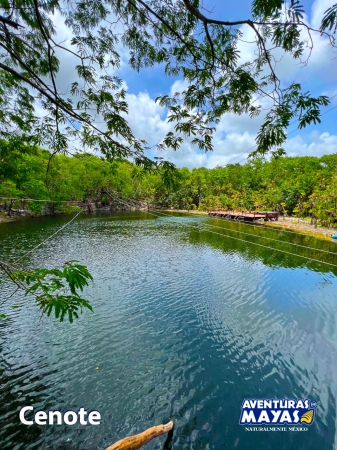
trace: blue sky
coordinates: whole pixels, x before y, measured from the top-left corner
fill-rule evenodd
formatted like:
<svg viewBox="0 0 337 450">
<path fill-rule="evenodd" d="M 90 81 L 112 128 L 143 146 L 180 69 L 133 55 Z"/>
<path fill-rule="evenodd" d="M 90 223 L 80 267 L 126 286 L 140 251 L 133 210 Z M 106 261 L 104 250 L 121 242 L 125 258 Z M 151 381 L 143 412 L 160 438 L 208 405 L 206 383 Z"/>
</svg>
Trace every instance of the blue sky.
<svg viewBox="0 0 337 450">
<path fill-rule="evenodd" d="M 154 145 L 164 137 L 167 131 L 173 130 L 172 124 L 168 124 L 166 118 L 167 111 L 153 101 L 158 95 L 184 89 L 184 80 L 166 77 L 161 67 L 142 69 L 138 74 L 128 66 L 125 53 L 123 66 L 115 73 L 126 81 L 127 89 L 127 100 L 129 104 L 129 114 L 127 118 L 137 138 L 145 139 L 149 145 Z M 181 149 L 176 152 L 169 150 L 164 156 L 180 167 L 186 166 L 190 168 L 203 166 L 212 167 L 225 164 L 231 161 L 244 163 L 247 155 L 239 156 L 253 147 L 258 130 L 264 117 L 252 120 L 245 115 L 239 116 L 228 114 L 223 117 L 214 137 L 214 151 L 206 154 L 199 151 L 188 142 L 184 143 Z M 328 44 L 326 39 L 315 33 L 314 38 L 314 48 L 308 65 L 304 67 L 295 62 L 288 56 L 282 56 L 277 66 L 276 71 L 283 83 L 300 82 L 305 90 L 311 91 L 313 95 L 325 94 L 330 97 L 337 94 L 336 76 L 337 70 L 337 55 Z M 336 108 L 322 117 L 322 123 L 291 133 L 284 147 L 289 155 L 323 155 L 337 152 Z M 250 17 L 251 2 L 246 0 L 235 2 L 212 0 L 204 0 L 204 14 L 227 20 L 246 19 Z M 329 0 L 320 0 L 312 1 L 306 0 L 301 2 L 305 9 L 307 23 L 317 29 L 324 12 L 333 2 Z M 241 47 L 241 54 L 248 59 L 253 54 L 254 48 L 248 44 Z M 337 95 L 328 107 L 322 109 L 323 113 L 337 104 Z M 249 38 L 251 31 L 243 26 L 242 30 Z M 152 157 L 159 154 L 152 150 L 148 156 Z M 296 130 L 296 125 L 292 125 L 288 131 Z"/>
</svg>

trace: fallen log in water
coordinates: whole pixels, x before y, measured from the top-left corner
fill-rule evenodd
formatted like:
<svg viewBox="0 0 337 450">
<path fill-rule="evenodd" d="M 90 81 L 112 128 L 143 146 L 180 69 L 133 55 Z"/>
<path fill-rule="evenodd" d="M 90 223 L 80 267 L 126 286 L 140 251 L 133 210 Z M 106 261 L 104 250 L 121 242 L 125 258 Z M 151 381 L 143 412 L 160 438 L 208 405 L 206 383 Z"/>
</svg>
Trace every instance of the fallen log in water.
<svg viewBox="0 0 337 450">
<path fill-rule="evenodd" d="M 169 423 L 156 426 L 150 428 L 139 434 L 122 439 L 118 441 L 114 444 L 108 447 L 106 450 L 134 450 L 138 449 L 150 441 L 154 438 L 167 433 L 172 430 L 173 430 L 174 426 L 174 421 L 170 421 Z"/>
</svg>

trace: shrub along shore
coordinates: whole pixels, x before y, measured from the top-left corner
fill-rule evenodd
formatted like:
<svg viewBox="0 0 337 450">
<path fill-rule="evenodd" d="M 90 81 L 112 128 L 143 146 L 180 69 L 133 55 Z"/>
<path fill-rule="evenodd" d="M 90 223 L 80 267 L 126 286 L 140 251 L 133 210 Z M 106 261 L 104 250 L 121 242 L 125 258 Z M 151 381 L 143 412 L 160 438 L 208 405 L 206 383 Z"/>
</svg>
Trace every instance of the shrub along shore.
<svg viewBox="0 0 337 450">
<path fill-rule="evenodd" d="M 314 157 L 281 157 L 270 160 L 258 159 L 248 161 L 245 165 L 233 164 L 212 169 L 202 168 L 190 170 L 186 168 L 179 169 L 169 177 L 160 168 L 153 171 L 147 171 L 126 160 L 108 161 L 89 153 L 78 153 L 74 156 L 56 155 L 52 158 L 47 150 L 18 143 L 0 142 L 1 163 L 0 168 L 0 220 L 12 220 L 8 216 L 9 199 L 17 199 L 28 198 L 38 200 L 52 200 L 54 211 L 69 212 L 72 208 L 66 202 L 97 202 L 101 205 L 110 204 L 105 190 L 117 192 L 122 196 L 145 202 L 164 209 L 184 210 L 198 212 L 214 209 L 231 209 L 257 211 L 262 210 L 272 210 L 281 212 L 281 220 L 278 225 L 326 234 L 333 232 L 337 225 L 337 154 Z M 30 214 L 39 215 L 45 210 L 47 202 L 39 201 L 27 201 L 25 204 Z M 22 210 L 22 202 L 11 200 L 11 210 Z M 282 214 L 286 215 L 285 222 L 282 222 Z"/>
</svg>

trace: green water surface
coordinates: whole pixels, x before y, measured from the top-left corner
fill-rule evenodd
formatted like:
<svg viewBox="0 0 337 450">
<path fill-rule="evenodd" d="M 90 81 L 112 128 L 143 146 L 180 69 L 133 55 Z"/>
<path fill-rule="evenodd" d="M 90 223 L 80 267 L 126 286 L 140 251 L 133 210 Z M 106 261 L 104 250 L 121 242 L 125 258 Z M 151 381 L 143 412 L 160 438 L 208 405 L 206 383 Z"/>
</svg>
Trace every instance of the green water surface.
<svg viewBox="0 0 337 450">
<path fill-rule="evenodd" d="M 118 213 L 82 215 L 68 227 L 22 261 L 24 267 L 54 267 L 74 258 L 87 265 L 95 280 L 83 293 L 94 305 L 94 313 L 86 312 L 73 325 L 48 318 L 42 319 L 32 300 L 17 293 L 0 307 L 13 320 L 0 322 L 0 392 L 0 449 L 22 450 L 103 450 L 117 440 L 173 418 L 177 420 L 172 443 L 173 449 L 199 450 L 217 449 L 330 450 L 337 447 L 336 426 L 337 362 L 337 268 L 300 257 L 323 260 L 337 266 L 337 244 L 299 235 L 214 219 L 178 214 Z M 248 432 L 239 423 L 242 401 L 246 398 L 309 398 L 318 402 L 315 422 L 304 432 Z M 1 260 L 13 261 L 64 225 L 71 217 L 59 216 L 0 225 Z M 37 410 L 98 410 L 103 418 L 99 426 L 23 426 L 19 420 L 19 409 L 30 404 Z M 164 436 L 143 447 L 149 450 L 164 449 Z M 0 292 L 2 301 L 14 291 L 8 282 Z M 25 305 L 18 309 L 10 309 L 10 303 Z"/>
</svg>

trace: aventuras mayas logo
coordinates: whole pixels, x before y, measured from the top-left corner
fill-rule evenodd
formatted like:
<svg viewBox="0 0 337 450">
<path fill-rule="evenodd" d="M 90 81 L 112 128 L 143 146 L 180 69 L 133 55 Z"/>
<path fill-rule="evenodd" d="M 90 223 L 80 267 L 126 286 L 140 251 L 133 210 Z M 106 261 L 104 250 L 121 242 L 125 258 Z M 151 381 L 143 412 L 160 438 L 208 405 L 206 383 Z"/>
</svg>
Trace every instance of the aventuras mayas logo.
<svg viewBox="0 0 337 450">
<path fill-rule="evenodd" d="M 245 399 L 242 404 L 241 408 L 240 425 L 311 425 L 314 421 L 317 402 L 306 399 Z"/>
</svg>

